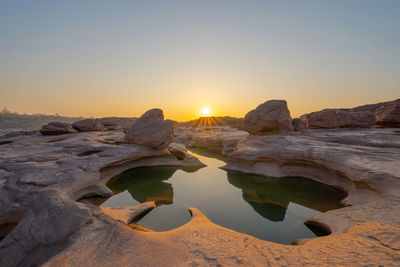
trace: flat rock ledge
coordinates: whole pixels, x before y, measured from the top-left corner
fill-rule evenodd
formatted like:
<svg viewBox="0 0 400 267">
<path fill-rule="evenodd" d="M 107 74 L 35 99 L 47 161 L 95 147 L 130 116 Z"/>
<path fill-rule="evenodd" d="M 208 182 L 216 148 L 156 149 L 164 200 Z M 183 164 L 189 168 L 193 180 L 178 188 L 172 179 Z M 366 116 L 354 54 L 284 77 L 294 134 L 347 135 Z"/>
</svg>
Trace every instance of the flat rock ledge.
<svg viewBox="0 0 400 267">
<path fill-rule="evenodd" d="M 143 203 L 141 207 L 133 207 L 122 209 L 106 209 L 75 201 L 84 197 L 95 196 L 106 196 L 113 193 L 104 185 L 114 175 L 130 168 L 144 166 L 170 165 L 182 168 L 200 168 L 204 165 L 191 155 L 180 161 L 166 149 L 156 150 L 147 147 L 123 143 L 124 133 L 119 131 L 78 133 L 59 136 L 44 136 L 37 134 L 0 138 L 0 239 L 0 266 L 218 266 L 302 266 L 306 265 L 323 266 L 373 265 L 398 266 L 400 262 L 399 170 L 400 154 L 399 132 L 383 129 L 350 131 L 322 131 L 294 132 L 278 135 L 256 136 L 224 131 L 201 138 L 201 145 L 219 137 L 218 149 L 224 149 L 224 136 L 235 143 L 226 168 L 274 176 L 301 175 L 343 188 L 349 195 L 344 201 L 348 207 L 320 214 L 310 219 L 332 230 L 332 235 L 313 239 L 298 246 L 283 245 L 265 241 L 221 227 L 211 222 L 197 209 L 191 207 L 192 220 L 179 228 L 165 232 L 145 232 L 132 230 L 127 224 L 136 213 L 151 208 L 152 203 Z M 190 140 L 190 132 L 182 130 L 174 139 Z"/>
</svg>

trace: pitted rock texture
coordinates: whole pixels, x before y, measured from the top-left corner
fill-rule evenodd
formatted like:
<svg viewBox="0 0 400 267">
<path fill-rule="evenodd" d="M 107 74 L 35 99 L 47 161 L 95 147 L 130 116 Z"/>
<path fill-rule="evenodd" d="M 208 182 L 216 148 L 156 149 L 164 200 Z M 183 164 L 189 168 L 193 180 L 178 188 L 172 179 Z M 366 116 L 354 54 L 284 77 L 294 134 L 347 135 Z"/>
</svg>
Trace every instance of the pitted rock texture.
<svg viewBox="0 0 400 267">
<path fill-rule="evenodd" d="M 399 175 L 397 166 L 400 146 L 397 133 L 387 129 L 359 131 L 328 131 L 305 133 L 296 132 L 274 136 L 251 136 L 241 141 L 231 156 L 230 166 L 243 171 L 258 172 L 269 175 L 272 170 L 276 176 L 298 173 L 310 174 L 311 178 L 344 188 L 349 193 L 348 201 L 351 206 L 318 215 L 310 221 L 328 225 L 334 235 L 313 239 L 300 246 L 288 246 L 265 241 L 215 225 L 196 209 L 191 208 L 192 220 L 179 228 L 165 232 L 145 232 L 133 230 L 126 224 L 140 207 L 108 210 L 104 212 L 99 207 L 74 201 L 91 194 L 107 194 L 106 182 L 114 176 L 130 168 L 145 166 L 172 165 L 180 168 L 193 167 L 201 168 L 202 164 L 192 156 L 179 161 L 165 149 L 159 150 L 120 142 L 125 138 L 123 132 L 98 132 L 67 134 L 63 136 L 45 136 L 37 134 L 0 138 L 0 142 L 11 141 L 0 147 L 0 224 L 15 224 L 5 232 L 4 238 L 0 242 L 0 266 L 235 266 L 379 266 L 398 266 L 400 261 L 399 241 Z M 235 134 L 228 130 L 229 134 L 209 135 L 207 140 L 229 138 Z M 95 150 L 101 151 L 81 156 L 76 154 Z M 292 161 L 301 156 L 304 161 Z M 282 149 L 282 154 L 277 154 L 277 149 Z M 141 208 L 151 208 L 151 203 Z M 182 131 L 187 134 L 193 131 Z"/>
</svg>

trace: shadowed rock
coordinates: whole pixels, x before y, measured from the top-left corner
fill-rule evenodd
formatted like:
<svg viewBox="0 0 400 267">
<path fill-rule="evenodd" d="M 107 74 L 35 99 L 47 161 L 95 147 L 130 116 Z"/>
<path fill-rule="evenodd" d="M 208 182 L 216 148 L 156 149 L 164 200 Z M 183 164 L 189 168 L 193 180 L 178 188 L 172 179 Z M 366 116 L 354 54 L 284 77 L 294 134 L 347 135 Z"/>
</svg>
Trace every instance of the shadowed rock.
<svg viewBox="0 0 400 267">
<path fill-rule="evenodd" d="M 70 133 L 75 133 L 78 131 L 74 129 L 71 124 L 67 123 L 57 122 L 51 122 L 47 124 L 42 126 L 40 130 L 40 133 L 43 135 L 58 135 Z"/>
<path fill-rule="evenodd" d="M 307 130 L 307 128 L 305 122 L 299 118 L 296 118 L 292 120 L 292 124 L 294 132 L 295 131 L 303 131 Z"/>
<path fill-rule="evenodd" d="M 104 130 L 104 126 L 99 120 L 95 119 L 87 119 L 83 120 L 77 121 L 72 124 L 73 128 L 74 128 L 80 132 L 100 131 L 102 131 Z"/>
<path fill-rule="evenodd" d="M 163 110 L 159 109 L 152 109 L 143 114 L 132 126 L 127 132 L 125 137 L 127 142 L 135 144 L 147 146 L 152 147 L 157 149 L 166 148 L 172 141 L 174 131 L 173 130 L 173 122 L 168 120 L 164 120 Z"/>
<path fill-rule="evenodd" d="M 375 122 L 375 117 L 373 113 L 369 111 L 364 111 L 352 112 L 347 110 L 339 109 L 325 109 L 320 111 L 309 113 L 311 114 L 306 114 L 300 117 L 306 122 L 308 128 L 370 128 Z"/>
<path fill-rule="evenodd" d="M 285 100 L 270 100 L 260 105 L 255 109 L 246 114 L 244 119 L 245 125 L 245 130 L 251 133 L 261 133 L 281 131 L 292 131 L 292 119 Z"/>
<path fill-rule="evenodd" d="M 387 127 L 400 127 L 400 102 L 390 102 L 392 103 L 387 103 L 383 105 L 375 111 L 376 121 L 377 119 L 376 124 L 380 126 Z"/>
</svg>

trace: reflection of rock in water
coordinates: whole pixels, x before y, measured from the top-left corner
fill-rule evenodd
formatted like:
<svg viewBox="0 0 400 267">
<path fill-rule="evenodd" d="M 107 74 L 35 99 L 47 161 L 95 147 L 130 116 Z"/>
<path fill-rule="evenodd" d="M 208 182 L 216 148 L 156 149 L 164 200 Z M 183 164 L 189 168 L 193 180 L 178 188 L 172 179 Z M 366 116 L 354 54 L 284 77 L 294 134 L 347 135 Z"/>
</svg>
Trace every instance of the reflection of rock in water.
<svg viewBox="0 0 400 267">
<path fill-rule="evenodd" d="M 233 185 L 241 189 L 243 193 L 243 199 L 249 203 L 260 215 L 272 221 L 282 221 L 285 216 L 286 210 L 290 202 L 298 204 L 314 210 L 324 212 L 332 209 L 336 209 L 341 207 L 340 201 L 345 197 L 344 193 L 336 189 L 314 181 L 309 179 L 298 177 L 272 178 L 258 175 L 233 172 L 228 172 L 228 181 Z"/>
<path fill-rule="evenodd" d="M 138 168 L 127 171 L 113 178 L 107 185 L 114 193 L 118 193 L 127 190 L 136 201 L 140 202 L 151 201 L 155 201 L 157 205 L 164 204 L 173 204 L 173 186 L 169 183 L 163 182 L 163 180 L 168 180 L 175 172 L 177 168 L 167 167 L 141 167 L 143 168 Z"/>
</svg>

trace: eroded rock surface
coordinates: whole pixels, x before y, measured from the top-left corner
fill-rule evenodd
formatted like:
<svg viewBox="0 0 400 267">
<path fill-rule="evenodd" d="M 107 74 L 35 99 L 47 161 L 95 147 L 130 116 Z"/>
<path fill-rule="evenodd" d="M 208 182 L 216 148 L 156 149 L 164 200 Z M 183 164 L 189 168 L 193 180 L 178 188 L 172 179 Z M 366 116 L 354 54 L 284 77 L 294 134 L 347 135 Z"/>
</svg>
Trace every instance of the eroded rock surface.
<svg viewBox="0 0 400 267">
<path fill-rule="evenodd" d="M 203 144 L 221 143 L 217 147 L 221 153 L 225 142 L 236 136 L 235 143 L 227 168 L 273 176 L 301 175 L 342 188 L 349 193 L 345 203 L 350 206 L 320 214 L 309 219 L 310 223 L 324 225 L 332 231 L 332 235 L 313 239 L 300 246 L 282 245 L 262 240 L 215 225 L 196 209 L 191 209 L 192 220 L 181 227 L 168 232 L 152 232 L 134 231 L 126 224 L 139 208 L 119 208 L 106 211 L 99 207 L 74 201 L 86 196 L 110 194 L 104 184 L 117 174 L 133 167 L 166 165 L 180 167 L 202 167 L 201 163 L 192 156 L 179 161 L 166 149 L 159 149 L 123 143 L 124 135 L 123 131 L 78 133 L 64 136 L 45 136 L 38 134 L 9 136 L 0 138 L 0 142 L 7 141 L 0 149 L 0 227 L 3 237 L 0 241 L 0 266 L 198 266 L 328 266 L 371 265 L 398 266 L 400 259 L 399 242 L 400 238 L 399 183 L 400 142 L 398 133 L 391 129 L 343 130 L 312 130 L 308 132 L 292 132 L 278 135 L 252 136 L 228 127 L 217 134 L 178 128 L 175 138 Z M 142 208 L 152 208 L 151 203 Z M 4 228 L 7 222 L 12 227 Z"/>
</svg>

